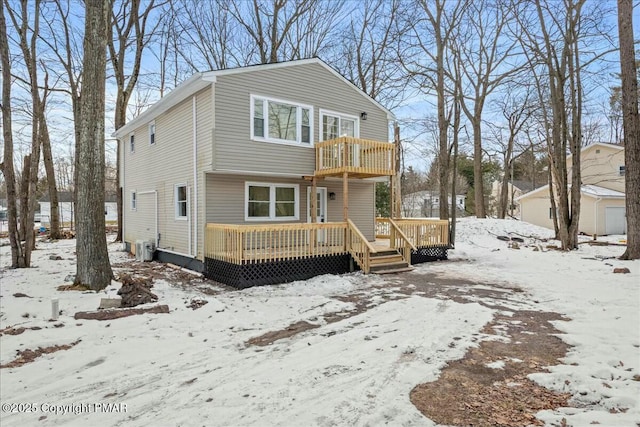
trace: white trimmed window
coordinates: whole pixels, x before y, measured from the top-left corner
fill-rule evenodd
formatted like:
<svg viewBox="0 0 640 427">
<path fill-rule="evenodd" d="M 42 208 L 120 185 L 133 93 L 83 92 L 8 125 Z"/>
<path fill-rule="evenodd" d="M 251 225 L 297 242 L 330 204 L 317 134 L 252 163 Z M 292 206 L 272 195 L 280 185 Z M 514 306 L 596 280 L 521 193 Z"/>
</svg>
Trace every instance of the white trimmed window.
<svg viewBox="0 0 640 427">
<path fill-rule="evenodd" d="M 135 152 L 135 136 L 134 134 L 130 134 L 129 138 L 130 152 L 133 153 Z"/>
<path fill-rule="evenodd" d="M 245 221 L 266 221 L 295 220 L 299 220 L 299 186 L 296 184 L 283 184 L 267 183 L 245 182 Z"/>
<path fill-rule="evenodd" d="M 293 144 L 311 145 L 313 138 L 313 107 L 298 103 L 251 95 L 251 139 L 257 140 Z"/>
<path fill-rule="evenodd" d="M 359 137 L 359 120 L 356 116 L 352 116 L 334 112 L 324 110 L 320 110 L 320 130 L 321 140 L 324 141 L 329 140 L 343 136 L 355 137 Z"/>
<path fill-rule="evenodd" d="M 175 186 L 175 215 L 176 219 L 184 220 L 187 219 L 187 205 L 188 207 L 187 198 L 187 186 L 184 184 L 179 184 Z"/>
<path fill-rule="evenodd" d="M 619 176 L 625 176 L 626 170 L 626 166 L 622 165 L 623 166 L 619 166 Z"/>
<path fill-rule="evenodd" d="M 136 209 L 137 211 L 137 195 L 135 190 L 133 191 L 131 191 L 131 198 L 130 200 L 131 210 L 135 211 Z"/>
<path fill-rule="evenodd" d="M 154 145 L 155 143 L 156 129 L 155 122 L 151 122 L 149 125 L 149 141 L 150 145 Z"/>
</svg>

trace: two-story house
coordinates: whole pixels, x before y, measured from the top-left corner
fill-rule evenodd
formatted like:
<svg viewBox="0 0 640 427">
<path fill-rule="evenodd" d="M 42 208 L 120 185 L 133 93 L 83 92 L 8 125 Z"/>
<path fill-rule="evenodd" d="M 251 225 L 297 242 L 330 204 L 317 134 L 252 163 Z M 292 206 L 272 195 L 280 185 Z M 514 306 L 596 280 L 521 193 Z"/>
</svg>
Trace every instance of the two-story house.
<svg viewBox="0 0 640 427">
<path fill-rule="evenodd" d="M 586 234 L 609 235 L 626 233 L 625 184 L 625 170 L 624 147 L 617 145 L 601 143 L 595 143 L 584 147 L 581 151 L 581 208 L 579 223 L 579 231 Z M 521 211 L 521 219 L 530 223 L 553 229 L 553 223 L 548 184 L 517 198 Z M 569 177 L 571 174 L 571 154 L 567 158 L 567 166 Z"/>
<path fill-rule="evenodd" d="M 239 287 L 301 279 L 324 273 L 340 273 L 358 267 L 366 272 L 373 271 L 373 264 L 392 264 L 393 257 L 371 261 L 376 250 L 375 180 L 395 175 L 396 144 L 389 142 L 389 124 L 394 118 L 393 114 L 318 58 L 205 72 L 192 76 L 147 110 L 114 133 L 121 142 L 120 159 L 124 206 L 123 235 L 127 248 L 133 252 L 144 242 L 155 247 L 155 258 L 204 272 L 208 277 Z M 421 247 L 448 247 L 447 223 L 401 230 L 397 224 L 389 247 L 408 264 Z M 446 257 L 446 249 L 428 256 Z M 407 233 L 420 233 L 410 238 Z"/>
</svg>

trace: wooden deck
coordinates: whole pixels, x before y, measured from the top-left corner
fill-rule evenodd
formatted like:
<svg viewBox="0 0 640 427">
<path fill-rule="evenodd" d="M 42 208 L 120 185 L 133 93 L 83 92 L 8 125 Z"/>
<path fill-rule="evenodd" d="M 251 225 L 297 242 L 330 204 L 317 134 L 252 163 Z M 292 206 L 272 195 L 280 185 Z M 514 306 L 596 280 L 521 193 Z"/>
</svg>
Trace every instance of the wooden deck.
<svg viewBox="0 0 640 427">
<path fill-rule="evenodd" d="M 395 174 L 395 144 L 349 137 L 341 137 L 315 144 L 316 160 L 315 177 L 340 176 L 346 173 L 353 178 L 366 178 L 384 176 L 391 176 Z"/>
<path fill-rule="evenodd" d="M 375 242 L 369 242 L 351 221 L 327 223 L 305 223 L 250 225 L 207 224 L 205 236 L 205 257 L 233 264 L 239 265 L 274 262 L 337 255 L 351 255 L 365 273 L 369 272 L 371 254 L 379 251 L 391 249 L 402 249 L 405 257 L 410 255 L 411 250 L 423 247 L 449 247 L 448 221 L 434 220 L 411 220 L 378 218 L 377 223 L 377 237 Z M 388 235 L 383 234 L 383 230 L 388 230 Z"/>
</svg>

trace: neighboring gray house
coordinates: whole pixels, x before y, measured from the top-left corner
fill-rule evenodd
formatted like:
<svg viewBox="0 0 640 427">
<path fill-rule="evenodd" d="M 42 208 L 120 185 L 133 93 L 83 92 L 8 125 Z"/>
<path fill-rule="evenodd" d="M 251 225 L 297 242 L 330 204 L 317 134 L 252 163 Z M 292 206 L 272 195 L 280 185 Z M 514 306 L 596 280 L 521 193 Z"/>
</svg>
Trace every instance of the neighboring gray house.
<svg viewBox="0 0 640 427">
<path fill-rule="evenodd" d="M 120 156 L 124 206 L 123 236 L 127 249 L 134 251 L 138 241 L 152 242 L 156 249 L 155 257 L 201 271 L 205 270 L 205 246 L 226 245 L 231 260 L 249 244 L 231 247 L 230 233 L 238 232 L 232 225 L 271 225 L 276 232 L 291 233 L 285 225 L 311 222 L 313 216 L 319 222 L 346 221 L 347 215 L 369 242 L 375 240 L 375 177 L 393 176 L 394 144 L 389 144 L 389 123 L 395 116 L 318 58 L 302 60 L 214 71 L 195 74 L 147 110 L 115 132 L 115 136 L 122 142 Z M 207 237 L 207 224 L 230 224 L 223 237 Z M 275 254 L 282 246 L 281 240 L 276 246 L 274 234 L 262 246 Z M 320 227 L 316 239 L 329 243 L 329 231 Z M 346 158 L 352 167 L 330 169 L 331 162 L 345 163 Z M 322 148 L 321 142 L 338 139 L 344 142 Z M 386 158 L 374 164 L 370 159 L 383 154 Z M 309 212 L 315 202 L 316 214 Z"/>
<path fill-rule="evenodd" d="M 68 226 L 72 221 L 74 213 L 73 193 L 69 191 L 58 191 L 58 209 L 60 221 L 63 225 L 65 224 Z M 113 195 L 105 195 L 105 205 L 104 209 L 105 213 L 105 221 L 110 222 L 117 222 L 117 206 L 116 197 Z M 45 195 L 38 200 L 40 208 L 40 220 L 43 225 L 48 225 L 50 221 L 51 209 L 48 191 Z"/>
</svg>

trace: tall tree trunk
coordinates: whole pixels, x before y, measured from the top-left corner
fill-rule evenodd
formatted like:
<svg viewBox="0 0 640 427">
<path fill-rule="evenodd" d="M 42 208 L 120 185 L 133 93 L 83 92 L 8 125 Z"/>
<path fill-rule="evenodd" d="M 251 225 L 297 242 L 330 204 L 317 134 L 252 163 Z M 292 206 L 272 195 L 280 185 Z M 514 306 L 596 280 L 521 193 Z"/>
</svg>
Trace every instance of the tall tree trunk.
<svg viewBox="0 0 640 427">
<path fill-rule="evenodd" d="M 77 184 L 77 217 L 81 220 L 76 224 L 77 232 L 76 250 L 78 258 L 75 284 L 84 285 L 94 290 L 100 290 L 109 285 L 113 276 L 109 260 L 106 239 L 104 210 L 105 164 L 104 129 L 107 27 L 109 12 L 110 0 L 95 0 L 86 3 L 83 67 L 83 80 L 92 84 L 83 84 L 81 91 L 81 114 L 79 150 L 76 154 L 78 159 Z"/>
<path fill-rule="evenodd" d="M 19 237 L 22 242 L 26 241 L 28 216 L 29 194 L 29 175 L 31 168 L 31 156 L 26 154 L 23 158 L 23 167 L 20 179 L 19 196 Z M 23 259 L 22 263 L 26 263 L 26 259 Z"/>
<path fill-rule="evenodd" d="M 4 144 L 2 170 L 5 180 L 7 195 L 7 210 L 8 228 L 11 251 L 11 266 L 14 268 L 25 267 L 23 251 L 18 230 L 17 196 L 14 166 L 13 151 L 11 97 L 11 67 L 6 23 L 4 15 L 4 3 L 0 0 L 0 54 L 2 69 L 2 103 L 1 107 Z"/>
<path fill-rule="evenodd" d="M 626 208 L 627 226 L 627 248 L 621 258 L 627 260 L 640 259 L 640 198 L 640 118 L 638 108 L 638 89 L 637 72 L 634 51 L 633 22 L 633 9 L 632 0 L 618 0 L 618 20 L 620 47 L 620 54 L 622 85 L 622 104 L 626 170 L 629 171 L 625 177 Z"/>
<path fill-rule="evenodd" d="M 47 177 L 48 189 L 50 204 L 50 230 L 49 237 L 52 239 L 60 239 L 59 201 L 52 154 L 51 147 L 50 137 L 45 117 L 43 115 L 40 128 L 40 135 L 42 139 L 42 143 L 43 159 Z"/>
<path fill-rule="evenodd" d="M 482 146 L 481 125 L 479 120 L 475 119 L 472 122 L 474 146 L 474 181 L 475 203 L 475 213 L 477 218 L 486 218 L 486 214 L 484 202 L 484 183 L 482 165 Z"/>
</svg>

